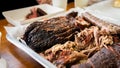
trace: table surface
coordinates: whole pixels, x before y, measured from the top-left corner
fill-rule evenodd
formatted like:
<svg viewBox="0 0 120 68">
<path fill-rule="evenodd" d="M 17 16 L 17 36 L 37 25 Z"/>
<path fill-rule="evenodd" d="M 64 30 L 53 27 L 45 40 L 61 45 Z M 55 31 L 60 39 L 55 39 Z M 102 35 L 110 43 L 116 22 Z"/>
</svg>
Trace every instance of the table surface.
<svg viewBox="0 0 120 68">
<path fill-rule="evenodd" d="M 2 32 L 2 40 L 1 38 L 2 41 L 0 47 L 0 56 L 6 60 L 7 62 L 7 68 L 43 68 L 43 66 L 41 65 L 33 59 L 23 51 L 18 48 L 9 42 L 6 38 L 6 32 L 4 28 L 4 26 L 6 26 L 10 25 L 11 26 L 6 20 L 7 19 L 4 19 L 0 20 L 0 32 Z M 74 3 L 72 2 L 71 4 L 70 2 L 67 6 L 67 10 L 74 7 Z"/>
</svg>

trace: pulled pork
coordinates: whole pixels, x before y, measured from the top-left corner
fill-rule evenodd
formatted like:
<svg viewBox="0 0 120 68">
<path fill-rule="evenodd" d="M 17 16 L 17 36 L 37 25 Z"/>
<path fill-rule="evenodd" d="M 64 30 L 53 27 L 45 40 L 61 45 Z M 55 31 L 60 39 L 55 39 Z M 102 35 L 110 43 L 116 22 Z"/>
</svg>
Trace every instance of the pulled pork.
<svg viewBox="0 0 120 68">
<path fill-rule="evenodd" d="M 84 53 L 79 52 L 79 46 L 77 46 L 75 42 L 69 41 L 64 44 L 59 44 L 55 45 L 51 48 L 45 51 L 46 52 L 39 53 L 46 58 L 46 59 L 50 61 L 59 68 L 66 68 L 66 67 L 71 65 L 75 63 L 77 62 L 75 61 L 80 62 L 79 60 L 86 60 L 87 59 L 87 55 L 83 54 Z"/>
</svg>

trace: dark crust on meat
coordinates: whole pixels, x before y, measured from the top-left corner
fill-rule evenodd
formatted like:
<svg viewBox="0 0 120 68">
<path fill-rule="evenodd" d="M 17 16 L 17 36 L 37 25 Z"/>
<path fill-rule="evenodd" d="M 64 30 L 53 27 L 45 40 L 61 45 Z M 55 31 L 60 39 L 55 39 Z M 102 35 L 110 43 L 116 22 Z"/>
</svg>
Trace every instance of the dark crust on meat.
<svg viewBox="0 0 120 68">
<path fill-rule="evenodd" d="M 37 52 L 40 52 L 45 50 L 58 43 L 58 44 L 61 43 L 63 44 L 64 43 L 69 40 L 73 41 L 74 40 L 74 36 L 76 33 L 76 31 L 80 31 L 80 28 L 77 28 L 79 27 L 74 25 L 75 21 L 74 23 L 74 18 L 72 17 L 73 18 L 61 17 L 56 17 L 58 18 L 54 18 L 47 20 L 39 22 L 35 22 L 29 25 L 26 30 L 23 38 L 29 47 L 30 47 Z"/>
<path fill-rule="evenodd" d="M 114 44 L 113 46 L 109 46 L 114 50 L 112 51 L 109 49 L 103 48 L 90 58 L 88 60 L 86 63 L 73 65 L 72 68 L 82 68 L 80 67 L 85 68 L 119 68 L 120 66 L 120 44 Z M 83 66 L 85 67 L 82 67 Z"/>
</svg>

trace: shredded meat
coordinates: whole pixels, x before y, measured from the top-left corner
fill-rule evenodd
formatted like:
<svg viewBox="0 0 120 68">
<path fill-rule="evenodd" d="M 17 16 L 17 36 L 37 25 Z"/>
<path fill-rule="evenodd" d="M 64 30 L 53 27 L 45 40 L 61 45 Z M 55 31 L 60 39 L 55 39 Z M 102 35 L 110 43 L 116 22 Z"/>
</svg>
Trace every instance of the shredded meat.
<svg viewBox="0 0 120 68">
<path fill-rule="evenodd" d="M 75 63 L 80 61 L 78 60 L 83 60 L 87 59 L 87 55 L 83 54 L 84 53 L 79 52 L 79 46 L 76 45 L 75 42 L 67 41 L 69 42 L 67 42 L 64 44 L 59 44 L 55 45 L 51 48 L 42 53 L 39 53 L 42 55 L 48 60 L 50 61 L 55 65 L 60 68 L 63 68 L 67 66 L 70 66 L 70 64 L 74 64 Z"/>
<path fill-rule="evenodd" d="M 87 54 L 91 53 L 92 50 L 94 53 L 94 50 L 98 50 L 96 51 L 100 50 L 104 45 L 107 49 L 108 44 L 109 45 L 113 45 L 114 39 L 113 41 L 113 36 L 108 34 L 105 32 L 106 34 L 100 32 L 104 32 L 102 30 L 95 26 L 92 26 L 92 27 L 84 29 L 84 30 L 79 33 L 75 36 L 75 40 L 76 44 L 80 46 L 80 47 L 83 51 L 82 50 L 83 53 L 90 52 Z"/>
<path fill-rule="evenodd" d="M 86 28 L 90 26 L 90 23 L 86 21 L 81 17 L 76 17 L 76 23 L 74 23 L 82 29 Z"/>
</svg>

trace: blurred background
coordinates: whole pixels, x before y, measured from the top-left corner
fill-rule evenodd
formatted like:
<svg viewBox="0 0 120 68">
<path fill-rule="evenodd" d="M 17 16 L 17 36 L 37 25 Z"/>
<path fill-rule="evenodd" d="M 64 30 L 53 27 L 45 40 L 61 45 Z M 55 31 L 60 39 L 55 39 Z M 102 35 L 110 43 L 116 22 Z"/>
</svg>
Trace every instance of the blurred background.
<svg viewBox="0 0 120 68">
<path fill-rule="evenodd" d="M 1 14 L 0 15 L 0 19 L 4 19 L 3 15 L 2 14 L 3 11 L 5 11 L 17 9 L 31 6 L 36 5 L 38 4 L 36 0 L 0 0 L 0 3 L 3 5 L 0 6 L 0 10 Z M 73 0 L 68 0 L 68 3 L 75 1 Z"/>
</svg>

